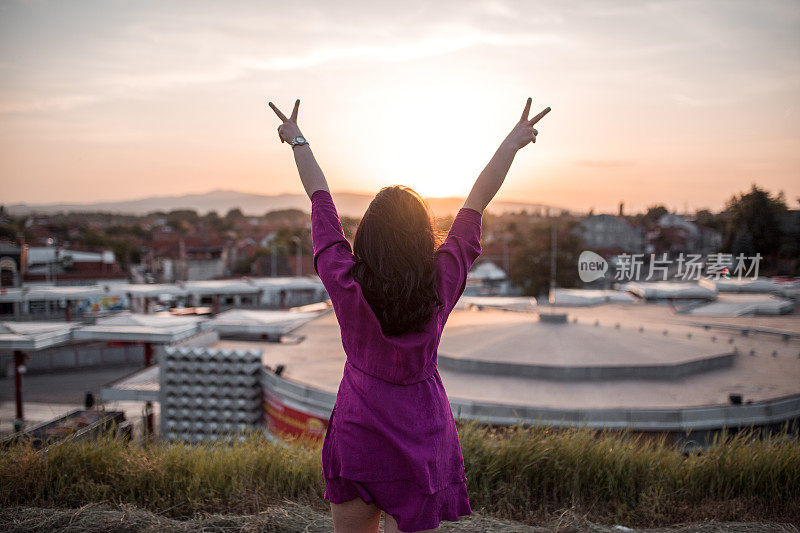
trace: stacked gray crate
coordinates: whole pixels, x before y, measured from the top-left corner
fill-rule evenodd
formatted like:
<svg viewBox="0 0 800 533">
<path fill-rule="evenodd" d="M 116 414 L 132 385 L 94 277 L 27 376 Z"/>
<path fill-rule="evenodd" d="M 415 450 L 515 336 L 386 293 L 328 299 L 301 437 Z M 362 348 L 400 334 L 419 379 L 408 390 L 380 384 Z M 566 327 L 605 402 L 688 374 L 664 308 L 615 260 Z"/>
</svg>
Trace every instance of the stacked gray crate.
<svg viewBox="0 0 800 533">
<path fill-rule="evenodd" d="M 228 438 L 233 435 L 260 427 L 263 420 L 262 388 L 258 377 L 261 366 L 261 350 L 235 350 L 195 347 L 164 347 L 160 363 L 161 433 L 165 439 L 191 442 L 210 441 Z"/>
</svg>

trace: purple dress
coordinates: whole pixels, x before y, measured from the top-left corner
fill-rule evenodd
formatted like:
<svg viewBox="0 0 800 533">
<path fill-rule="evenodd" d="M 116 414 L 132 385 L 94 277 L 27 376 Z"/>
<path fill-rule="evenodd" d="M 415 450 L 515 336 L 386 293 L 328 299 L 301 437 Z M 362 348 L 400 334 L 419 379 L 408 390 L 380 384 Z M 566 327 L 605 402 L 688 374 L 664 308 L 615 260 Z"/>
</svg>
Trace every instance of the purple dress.
<svg viewBox="0 0 800 533">
<path fill-rule="evenodd" d="M 341 331 L 342 344 L 347 357 L 342 378 L 323 444 L 322 459 L 326 499 L 333 503 L 343 503 L 358 497 L 377 506 L 394 517 L 401 531 L 416 531 L 436 528 L 441 520 L 455 521 L 460 516 L 471 514 L 466 488 L 463 457 L 451 408 L 437 368 L 437 349 L 446 320 L 464 290 L 468 270 L 480 253 L 481 213 L 463 207 L 455 218 L 447 238 L 435 253 L 439 292 L 444 305 L 420 333 L 413 332 L 391 337 L 384 336 L 379 323 L 350 271 L 355 261 L 350 244 L 345 238 L 332 197 L 327 191 L 317 190 L 312 195 L 312 234 L 315 268 L 330 297 Z"/>
</svg>

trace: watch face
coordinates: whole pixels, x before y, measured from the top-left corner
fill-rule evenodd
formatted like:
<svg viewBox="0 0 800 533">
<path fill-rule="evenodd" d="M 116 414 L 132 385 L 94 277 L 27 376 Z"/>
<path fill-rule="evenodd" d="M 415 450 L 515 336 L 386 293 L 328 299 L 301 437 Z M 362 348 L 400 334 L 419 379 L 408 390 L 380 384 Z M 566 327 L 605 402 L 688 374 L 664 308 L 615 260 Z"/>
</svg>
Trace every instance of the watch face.
<svg viewBox="0 0 800 533">
<path fill-rule="evenodd" d="M 299 136 L 294 139 L 295 144 L 300 143 L 305 143 L 306 141 L 305 137 Z"/>
</svg>

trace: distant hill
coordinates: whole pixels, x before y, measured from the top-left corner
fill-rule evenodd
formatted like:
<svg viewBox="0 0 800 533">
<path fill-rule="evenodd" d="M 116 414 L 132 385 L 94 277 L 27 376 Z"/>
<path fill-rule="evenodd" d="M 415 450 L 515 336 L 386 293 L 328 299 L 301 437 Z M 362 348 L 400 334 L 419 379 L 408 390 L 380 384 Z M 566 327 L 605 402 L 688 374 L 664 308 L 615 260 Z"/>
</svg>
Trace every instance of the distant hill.
<svg viewBox="0 0 800 533">
<path fill-rule="evenodd" d="M 223 216 L 231 208 L 238 208 L 248 215 L 260 215 L 273 210 L 294 208 L 310 212 L 310 201 L 305 194 L 290 194 L 266 195 L 227 190 L 215 190 L 206 193 L 175 196 L 158 196 L 132 200 L 105 202 L 65 204 L 15 204 L 6 206 L 7 211 L 14 216 L 34 212 L 41 213 L 74 212 L 112 212 L 122 214 L 142 215 L 155 211 L 168 211 L 176 209 L 193 209 L 202 215 L 213 209 Z M 361 217 L 374 196 L 361 193 L 334 192 L 333 197 L 340 215 Z M 453 197 L 427 199 L 434 214 L 440 216 L 455 214 L 463 204 L 464 198 Z M 491 202 L 487 212 L 500 213 L 524 209 L 536 211 L 550 209 L 554 207 L 534 203 L 502 201 Z"/>
</svg>

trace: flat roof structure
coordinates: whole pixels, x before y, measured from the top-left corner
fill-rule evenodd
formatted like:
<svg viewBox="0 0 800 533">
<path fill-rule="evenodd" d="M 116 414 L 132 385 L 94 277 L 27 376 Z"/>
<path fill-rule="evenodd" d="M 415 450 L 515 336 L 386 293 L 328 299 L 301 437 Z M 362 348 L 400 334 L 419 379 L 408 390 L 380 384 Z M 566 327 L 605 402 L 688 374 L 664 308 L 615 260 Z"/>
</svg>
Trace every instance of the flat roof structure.
<svg viewBox="0 0 800 533">
<path fill-rule="evenodd" d="M 159 401 L 159 369 L 158 365 L 153 365 L 132 373 L 106 385 L 101 390 L 100 396 L 102 401 L 136 401 L 155 402 Z"/>
<path fill-rule="evenodd" d="M 202 281 L 187 281 L 182 283 L 186 293 L 199 296 L 256 294 L 261 290 L 260 287 L 252 283 L 248 280 L 206 280 Z"/>
<path fill-rule="evenodd" d="M 111 317 L 99 319 L 96 324 L 80 327 L 73 332 L 74 339 L 85 341 L 120 341 L 171 344 L 192 336 L 205 330 L 204 319 L 194 316 L 151 315 L 130 313 L 122 313 Z"/>
<path fill-rule="evenodd" d="M 135 297 L 159 297 L 163 295 L 176 296 L 183 296 L 188 293 L 185 289 L 176 284 L 128 284 L 119 286 L 120 290 Z"/>
<path fill-rule="evenodd" d="M 706 279 L 700 279 L 699 284 L 722 293 L 781 293 L 786 287 L 768 278 L 742 278 L 744 279 L 733 278 L 727 279 L 723 278 L 718 280 Z"/>
<path fill-rule="evenodd" d="M 591 289 L 574 289 L 556 288 L 552 293 L 549 299 L 550 303 L 561 306 L 586 306 L 595 305 L 612 302 L 615 303 L 631 303 L 635 302 L 635 298 L 630 294 L 624 291 Z"/>
<path fill-rule="evenodd" d="M 189 295 L 205 296 L 214 295 L 234 295 L 255 294 L 263 290 L 292 290 L 321 289 L 322 285 L 318 278 L 303 277 L 246 278 L 151 284 L 136 284 L 120 283 L 97 285 L 61 286 L 38 285 L 19 288 L 0 288 L 0 302 L 15 302 L 45 300 L 53 301 L 78 300 L 87 298 L 130 295 L 134 297 L 184 296 Z"/>
<path fill-rule="evenodd" d="M 627 291 L 643 299 L 649 300 L 668 299 L 701 299 L 712 300 L 717 297 L 717 292 L 716 288 L 693 282 L 684 282 L 657 281 L 653 282 L 632 282 L 627 284 Z"/>
<path fill-rule="evenodd" d="M 781 315 L 790 313 L 795 309 L 795 304 L 792 300 L 767 294 L 748 293 L 744 294 L 731 294 L 725 293 L 719 295 L 718 300 L 689 309 L 686 313 L 697 316 L 740 316 L 763 315 Z"/>
<path fill-rule="evenodd" d="M 0 352 L 13 352 L 13 359 L 16 418 L 15 427 L 20 423 L 19 429 L 21 429 L 24 419 L 24 410 L 22 390 L 22 375 L 25 371 L 26 354 L 33 352 L 38 352 L 45 349 L 70 343 L 76 324 L 67 322 L 0 322 Z"/>
<path fill-rule="evenodd" d="M 33 352 L 60 345 L 67 344 L 72 341 L 72 332 L 79 324 L 67 322 L 44 322 L 40 321 L 28 322 L 5 321 L 0 323 L 0 351 L 12 351 L 19 350 L 27 352 Z"/>
<path fill-rule="evenodd" d="M 290 290 L 302 290 L 319 289 L 323 287 L 319 277 L 304 277 L 259 277 L 247 278 L 249 282 L 260 288 L 267 290 L 279 290 L 283 289 Z"/>
<path fill-rule="evenodd" d="M 481 296 L 462 296 L 457 305 L 459 309 L 472 307 L 480 309 L 486 308 L 490 308 L 513 311 L 531 311 L 536 310 L 537 303 L 535 298 L 531 297 Z"/>
<path fill-rule="evenodd" d="M 0 302 L 45 301 L 82 300 L 81 299 L 100 297 L 121 296 L 125 292 L 119 288 L 125 286 L 112 284 L 107 285 L 65 286 L 37 286 L 18 288 L 8 288 L 0 291 Z"/>
<path fill-rule="evenodd" d="M 268 310 L 254 310 L 234 309 L 220 313 L 208 321 L 208 327 L 213 328 L 222 336 L 251 336 L 256 335 L 269 337 L 274 339 L 293 331 L 309 321 L 317 317 L 322 313 L 329 312 L 330 308 L 324 306 L 321 311 L 290 311 Z"/>
</svg>

